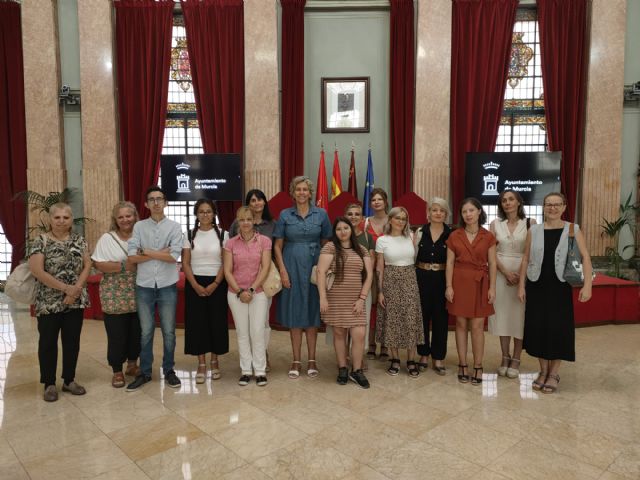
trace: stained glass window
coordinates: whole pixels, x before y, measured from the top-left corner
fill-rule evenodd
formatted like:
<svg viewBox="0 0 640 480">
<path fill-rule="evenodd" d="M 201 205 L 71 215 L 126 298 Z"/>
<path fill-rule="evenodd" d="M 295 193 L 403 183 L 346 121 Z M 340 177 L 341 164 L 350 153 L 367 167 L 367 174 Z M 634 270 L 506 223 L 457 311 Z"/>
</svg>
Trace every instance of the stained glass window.
<svg viewBox="0 0 640 480">
<path fill-rule="evenodd" d="M 545 151 L 547 146 L 546 123 L 537 12 L 535 8 L 519 8 L 517 12 L 513 32 L 509 71 L 505 89 L 504 105 L 495 148 L 495 152 L 532 152 Z M 542 207 L 537 205 L 525 206 L 526 215 L 533 218 L 540 223 L 542 219 Z M 486 206 L 489 223 L 497 217 L 497 206 Z"/>
<path fill-rule="evenodd" d="M 187 45 L 187 40 L 183 16 L 176 15 L 173 22 L 171 60 L 169 77 L 168 104 L 163 143 L 162 154 L 191 154 L 204 153 L 197 119 L 195 99 L 191 75 Z M 192 207 L 194 202 L 180 201 L 173 201 L 168 203 L 166 214 L 169 218 L 181 224 L 183 230 L 187 230 L 193 222 Z M 160 172 L 160 184 L 162 172 Z"/>
<path fill-rule="evenodd" d="M 0 281 L 6 280 L 10 272 L 11 266 L 12 246 L 7 239 L 5 235 L 1 224 L 0 226 Z"/>
</svg>

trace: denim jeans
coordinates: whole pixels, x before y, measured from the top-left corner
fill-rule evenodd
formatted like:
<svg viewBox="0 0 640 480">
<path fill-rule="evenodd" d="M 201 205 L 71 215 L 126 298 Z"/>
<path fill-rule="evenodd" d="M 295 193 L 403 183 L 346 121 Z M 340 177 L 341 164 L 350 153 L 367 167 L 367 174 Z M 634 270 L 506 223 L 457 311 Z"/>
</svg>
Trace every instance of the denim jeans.
<svg viewBox="0 0 640 480">
<path fill-rule="evenodd" d="M 162 288 L 149 288 L 136 286 L 136 300 L 141 329 L 140 367 L 143 374 L 151 377 L 153 360 L 153 342 L 155 327 L 155 312 L 157 307 L 163 339 L 163 358 L 162 369 L 164 374 L 174 369 L 174 356 L 176 340 L 175 334 L 176 322 L 177 286 L 175 284 Z"/>
</svg>

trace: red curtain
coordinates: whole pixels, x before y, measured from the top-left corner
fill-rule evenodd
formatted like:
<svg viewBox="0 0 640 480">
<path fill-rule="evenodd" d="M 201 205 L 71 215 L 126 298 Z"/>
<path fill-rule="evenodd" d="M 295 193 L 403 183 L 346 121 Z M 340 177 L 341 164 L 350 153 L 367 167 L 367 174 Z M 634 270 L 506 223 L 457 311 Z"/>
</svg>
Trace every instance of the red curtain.
<svg viewBox="0 0 640 480">
<path fill-rule="evenodd" d="M 282 9 L 281 56 L 281 145 L 281 182 L 283 191 L 287 191 L 290 180 L 297 175 L 302 175 L 304 171 L 304 9 L 307 0 L 280 0 Z"/>
<path fill-rule="evenodd" d="M 549 151 L 562 151 L 561 176 L 561 188 L 567 199 L 568 205 L 564 215 L 572 222 L 575 218 L 580 165 L 582 160 L 584 135 L 588 55 L 587 40 L 587 0 L 537 0 L 546 117 Z"/>
<path fill-rule="evenodd" d="M 205 153 L 243 153 L 244 121 L 244 31 L 243 0 L 181 0 L 184 15 L 191 70 L 195 93 L 199 126 L 203 142 Z M 228 228 L 235 217 L 235 211 L 242 203 L 221 201 L 217 203 L 218 214 L 222 224 Z"/>
<path fill-rule="evenodd" d="M 8 241 L 12 246 L 12 271 L 24 256 L 26 229 L 26 205 L 20 200 L 14 200 L 15 194 L 27 189 L 27 163 L 22 42 L 20 4 L 13 2 L 0 1 L 0 173 L 0 222 Z"/>
<path fill-rule="evenodd" d="M 397 199 L 412 190 L 412 169 L 415 101 L 415 55 L 414 10 L 413 0 L 391 0 L 390 21 L 390 102 L 391 178 L 391 191 L 393 199 Z"/>
<path fill-rule="evenodd" d="M 450 149 L 451 177 L 453 208 L 457 220 L 460 203 L 465 195 L 465 153 L 470 152 L 492 152 L 495 146 L 502 109 L 510 56 L 513 28 L 518 0 L 453 0 L 451 91 Z"/>
<path fill-rule="evenodd" d="M 167 105 L 173 4 L 173 0 L 118 0 L 114 2 L 116 17 L 117 71 L 120 142 L 124 196 L 136 205 L 143 219 L 150 214 L 144 206 L 146 188 L 157 182 Z"/>
</svg>

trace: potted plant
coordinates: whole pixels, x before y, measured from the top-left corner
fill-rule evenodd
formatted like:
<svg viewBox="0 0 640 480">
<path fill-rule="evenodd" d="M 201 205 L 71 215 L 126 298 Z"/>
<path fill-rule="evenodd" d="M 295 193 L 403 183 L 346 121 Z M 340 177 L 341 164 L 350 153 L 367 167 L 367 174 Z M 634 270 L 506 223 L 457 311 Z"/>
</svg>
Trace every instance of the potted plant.
<svg viewBox="0 0 640 480">
<path fill-rule="evenodd" d="M 619 246 L 620 234 L 626 226 L 630 229 L 634 240 L 636 237 L 636 230 L 637 226 L 635 221 L 636 215 L 640 209 L 638 205 L 634 205 L 631 201 L 631 192 L 627 198 L 624 204 L 620 204 L 618 218 L 612 221 L 603 218 L 602 231 L 601 236 L 605 236 L 611 239 L 611 245 L 605 248 L 605 256 L 609 258 L 610 271 L 606 273 L 619 278 L 621 278 L 620 270 L 623 259 L 621 253 L 631 248 L 635 249 L 635 244 L 630 244 L 625 246 L 620 249 Z"/>
</svg>

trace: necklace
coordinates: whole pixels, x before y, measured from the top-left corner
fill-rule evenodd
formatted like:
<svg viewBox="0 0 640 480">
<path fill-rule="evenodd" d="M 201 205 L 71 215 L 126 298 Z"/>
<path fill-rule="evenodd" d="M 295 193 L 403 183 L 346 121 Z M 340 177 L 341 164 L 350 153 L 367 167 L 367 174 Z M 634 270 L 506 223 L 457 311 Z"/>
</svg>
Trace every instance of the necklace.
<svg viewBox="0 0 640 480">
<path fill-rule="evenodd" d="M 62 238 L 58 236 L 52 231 L 49 231 L 50 235 L 55 239 L 60 242 L 62 242 L 66 241 L 69 237 L 69 233 L 66 233 Z"/>
<path fill-rule="evenodd" d="M 255 233 L 256 233 L 253 229 L 251 232 L 251 236 L 248 238 L 247 239 L 243 233 L 241 233 L 241 238 L 242 238 L 244 242 L 248 243 L 249 242 L 255 237 Z"/>
<path fill-rule="evenodd" d="M 474 236 L 478 234 L 479 229 L 475 230 L 476 231 L 472 231 L 468 230 L 465 226 L 465 232 L 469 234 L 470 235 Z"/>
</svg>

